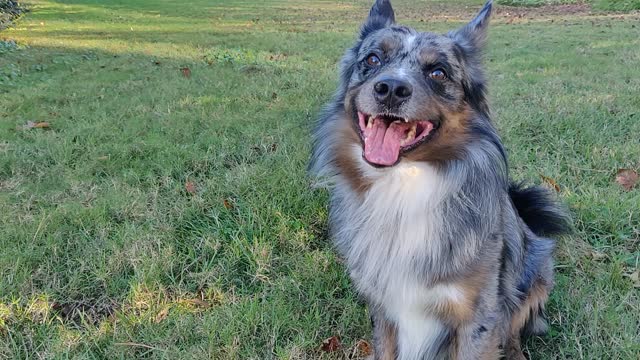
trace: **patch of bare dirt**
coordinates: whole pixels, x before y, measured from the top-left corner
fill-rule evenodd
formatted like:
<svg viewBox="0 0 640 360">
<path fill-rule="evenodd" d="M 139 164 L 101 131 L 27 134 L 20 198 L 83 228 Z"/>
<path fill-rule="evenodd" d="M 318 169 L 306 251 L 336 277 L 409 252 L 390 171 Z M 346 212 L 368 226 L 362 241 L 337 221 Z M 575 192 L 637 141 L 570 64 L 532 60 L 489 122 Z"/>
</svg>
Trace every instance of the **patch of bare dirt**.
<svg viewBox="0 0 640 360">
<path fill-rule="evenodd" d="M 498 6 L 496 9 L 496 16 L 518 16 L 541 17 L 573 15 L 587 15 L 591 13 L 591 8 L 589 4 L 583 3 L 579 3 L 575 4 L 546 5 L 538 7 L 524 7 Z"/>
<path fill-rule="evenodd" d="M 548 5 L 537 7 L 519 7 L 499 5 L 495 6 L 494 15 L 494 19 L 500 22 L 510 23 L 519 20 L 529 19 L 529 20 L 561 17 L 566 16 L 586 16 L 592 14 L 590 5 L 586 3 L 578 3 L 576 4 Z M 415 21 L 426 22 L 435 20 L 440 21 L 467 21 L 477 14 L 479 7 L 475 7 L 444 4 L 431 4 L 433 5 L 400 10 L 401 14 L 396 18 L 408 18 Z"/>
</svg>

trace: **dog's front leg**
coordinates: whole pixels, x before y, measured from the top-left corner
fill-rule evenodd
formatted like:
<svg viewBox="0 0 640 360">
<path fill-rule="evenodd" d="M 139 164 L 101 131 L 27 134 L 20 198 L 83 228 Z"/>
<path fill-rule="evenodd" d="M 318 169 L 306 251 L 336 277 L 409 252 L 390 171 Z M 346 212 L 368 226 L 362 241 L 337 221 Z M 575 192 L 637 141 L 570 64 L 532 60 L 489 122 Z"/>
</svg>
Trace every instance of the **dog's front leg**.
<svg viewBox="0 0 640 360">
<path fill-rule="evenodd" d="M 501 338 L 499 330 L 494 327 L 496 326 L 485 325 L 474 322 L 460 326 L 455 333 L 456 333 L 455 339 L 453 339 L 449 357 L 450 360 L 496 360 L 503 359 L 505 354 L 501 342 Z M 511 358 L 507 357 L 508 360 L 517 360 Z"/>
<path fill-rule="evenodd" d="M 397 330 L 395 325 L 387 319 L 381 311 L 371 308 L 370 310 L 373 329 L 373 340 L 374 354 L 372 358 L 376 360 L 395 360 L 397 357 Z"/>
</svg>

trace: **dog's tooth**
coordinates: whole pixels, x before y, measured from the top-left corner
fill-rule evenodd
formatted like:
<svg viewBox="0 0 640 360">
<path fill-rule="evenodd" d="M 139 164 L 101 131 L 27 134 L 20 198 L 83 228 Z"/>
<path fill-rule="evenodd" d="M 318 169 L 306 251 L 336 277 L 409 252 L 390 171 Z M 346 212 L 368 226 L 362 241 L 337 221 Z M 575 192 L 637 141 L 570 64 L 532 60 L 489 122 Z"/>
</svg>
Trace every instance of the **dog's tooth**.
<svg viewBox="0 0 640 360">
<path fill-rule="evenodd" d="M 373 120 L 370 116 L 367 121 L 366 129 L 367 127 L 367 129 L 371 129 L 373 125 Z"/>
<path fill-rule="evenodd" d="M 416 124 L 414 123 L 411 127 L 407 133 L 405 138 L 404 139 L 400 141 L 400 145 L 403 146 L 413 141 L 416 135 Z"/>
<path fill-rule="evenodd" d="M 409 134 L 408 134 L 406 139 L 404 140 L 403 141 L 403 142 L 408 143 L 410 143 L 414 138 Z"/>
<path fill-rule="evenodd" d="M 417 124 L 413 123 L 407 135 L 406 139 L 408 140 L 412 140 L 415 138 L 416 134 Z"/>
</svg>

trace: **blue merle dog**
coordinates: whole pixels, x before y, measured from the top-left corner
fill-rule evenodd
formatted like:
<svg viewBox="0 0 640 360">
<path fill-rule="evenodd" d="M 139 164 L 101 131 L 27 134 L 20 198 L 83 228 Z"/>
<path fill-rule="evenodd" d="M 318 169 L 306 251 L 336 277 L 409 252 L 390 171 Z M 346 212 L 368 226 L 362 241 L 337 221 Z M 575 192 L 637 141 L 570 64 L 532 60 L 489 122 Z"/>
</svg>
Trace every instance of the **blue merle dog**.
<svg viewBox="0 0 640 360">
<path fill-rule="evenodd" d="M 542 332 L 547 328 L 542 309 L 553 286 L 553 240 L 549 236 L 562 234 L 570 229 L 568 216 L 545 189 L 511 184 L 508 177 L 505 151 L 490 117 L 482 59 L 492 7 L 490 0 L 471 22 L 444 35 L 419 31 L 395 23 L 394 12 L 388 0 L 376 0 L 354 46 L 346 51 L 341 63 L 341 81 L 332 102 L 325 109 L 316 127 L 310 171 L 328 184 L 331 193 L 330 222 L 332 237 L 358 292 L 367 303 L 373 321 L 374 359 L 525 359 L 520 346 L 521 335 Z"/>
</svg>

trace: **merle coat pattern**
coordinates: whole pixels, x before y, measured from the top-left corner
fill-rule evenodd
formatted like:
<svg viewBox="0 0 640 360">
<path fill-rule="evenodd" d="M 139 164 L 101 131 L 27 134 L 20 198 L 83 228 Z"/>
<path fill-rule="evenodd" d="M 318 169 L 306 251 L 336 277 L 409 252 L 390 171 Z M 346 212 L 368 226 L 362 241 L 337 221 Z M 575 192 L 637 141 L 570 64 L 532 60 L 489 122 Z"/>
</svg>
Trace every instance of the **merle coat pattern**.
<svg viewBox="0 0 640 360">
<path fill-rule="evenodd" d="M 373 321 L 374 359 L 524 359 L 520 346 L 521 334 L 544 332 L 543 306 L 553 285 L 552 253 L 555 242 L 549 237 L 569 230 L 567 216 L 545 189 L 509 184 L 506 155 L 500 139 L 491 121 L 481 57 L 493 4 L 489 0 L 476 17 L 464 27 L 443 35 L 419 31 L 396 24 L 390 1 L 378 0 L 374 4 L 354 46 L 347 51 L 341 62 L 341 81 L 333 100 L 325 109 L 316 126 L 310 171 L 330 188 L 330 228 L 337 249 L 344 259 L 356 289 L 367 302 Z"/>
</svg>

